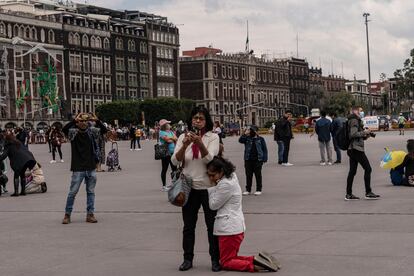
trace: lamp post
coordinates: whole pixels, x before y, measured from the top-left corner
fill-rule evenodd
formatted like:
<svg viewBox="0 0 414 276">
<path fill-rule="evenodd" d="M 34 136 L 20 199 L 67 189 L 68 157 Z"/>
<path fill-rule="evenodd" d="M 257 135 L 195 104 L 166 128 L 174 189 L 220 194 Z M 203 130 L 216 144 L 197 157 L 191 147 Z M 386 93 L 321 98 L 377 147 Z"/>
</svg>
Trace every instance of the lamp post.
<svg viewBox="0 0 414 276">
<path fill-rule="evenodd" d="M 370 61 L 369 44 L 368 25 L 369 19 L 368 21 L 368 16 L 370 16 L 370 14 L 368 13 L 364 13 L 363 16 L 365 18 L 366 34 L 367 50 L 368 68 L 368 87 L 367 85 L 369 96 L 369 106 L 368 104 L 369 111 L 371 116 L 372 114 L 372 97 L 371 92 L 369 88 L 371 83 L 371 78 Z"/>
</svg>

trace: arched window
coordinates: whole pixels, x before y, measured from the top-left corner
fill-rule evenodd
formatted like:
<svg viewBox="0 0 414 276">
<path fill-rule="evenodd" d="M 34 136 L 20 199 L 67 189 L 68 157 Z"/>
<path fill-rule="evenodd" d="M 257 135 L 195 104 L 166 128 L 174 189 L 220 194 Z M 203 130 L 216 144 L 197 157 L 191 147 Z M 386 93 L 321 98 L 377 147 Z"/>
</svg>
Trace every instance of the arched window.
<svg viewBox="0 0 414 276">
<path fill-rule="evenodd" d="M 87 35 L 85 33 L 82 38 L 82 45 L 85 47 L 89 47 L 89 40 Z"/>
<path fill-rule="evenodd" d="M 35 27 L 33 27 L 31 31 L 32 33 L 32 38 L 33 40 L 37 40 L 37 32 Z"/>
<path fill-rule="evenodd" d="M 26 26 L 24 35 L 25 39 L 31 39 L 31 32 L 29 27 L 27 27 Z"/>
<path fill-rule="evenodd" d="M 133 40 L 129 40 L 128 43 L 128 50 L 131 51 L 135 51 L 135 42 Z"/>
<path fill-rule="evenodd" d="M 72 33 L 69 33 L 68 38 L 68 43 L 70 44 L 74 44 L 74 40 L 73 35 Z"/>
<path fill-rule="evenodd" d="M 4 23 L 2 22 L 0 22 L 0 36 L 5 36 L 6 34 L 6 27 Z"/>
<path fill-rule="evenodd" d="M 91 38 L 90 44 L 91 43 L 90 47 L 95 48 L 95 38 L 93 35 Z"/>
<path fill-rule="evenodd" d="M 19 37 L 23 38 L 24 36 L 24 28 L 25 27 L 21 26 L 19 28 Z"/>
<path fill-rule="evenodd" d="M 76 45 L 80 45 L 80 35 L 77 33 L 75 33 L 73 38 L 74 40 L 74 44 Z"/>
<path fill-rule="evenodd" d="M 105 38 L 104 41 L 104 49 L 109 49 L 110 47 L 110 43 L 108 38 Z"/>
<path fill-rule="evenodd" d="M 55 41 L 55 35 L 53 31 L 54 30 L 49 30 L 48 35 L 48 39 L 49 43 L 54 43 Z"/>
<path fill-rule="evenodd" d="M 14 32 L 13 30 L 14 36 L 18 36 L 18 31 L 19 29 L 17 25 L 14 26 Z"/>
<path fill-rule="evenodd" d="M 101 39 L 100 37 L 97 37 L 95 43 L 96 48 L 102 48 L 102 44 Z"/>
<path fill-rule="evenodd" d="M 116 41 L 116 49 L 119 50 L 123 50 L 123 43 L 121 38 L 117 38 Z"/>
</svg>

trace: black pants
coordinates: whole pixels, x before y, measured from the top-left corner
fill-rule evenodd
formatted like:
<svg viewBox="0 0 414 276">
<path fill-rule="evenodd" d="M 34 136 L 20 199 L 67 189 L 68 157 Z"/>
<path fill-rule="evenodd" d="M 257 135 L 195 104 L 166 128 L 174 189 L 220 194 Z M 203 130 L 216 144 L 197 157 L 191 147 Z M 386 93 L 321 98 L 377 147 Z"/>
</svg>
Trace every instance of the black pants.
<svg viewBox="0 0 414 276">
<path fill-rule="evenodd" d="M 257 160 L 245 160 L 245 164 L 246 184 L 246 191 L 251 192 L 252 187 L 253 175 L 254 173 L 256 180 L 256 191 L 262 191 L 262 168 L 263 162 L 261 162 Z"/>
<path fill-rule="evenodd" d="M 161 160 L 162 163 L 161 178 L 163 186 L 166 186 L 166 176 L 169 165 L 170 166 L 172 171 L 174 171 L 178 168 L 172 164 L 171 160 L 171 156 L 167 156 L 169 157 L 163 158 Z"/>
<path fill-rule="evenodd" d="M 56 150 L 59 154 L 60 159 L 62 159 L 63 155 L 62 157 L 61 145 L 55 145 L 57 146 L 53 146 L 52 149 L 52 157 L 54 161 L 56 156 Z"/>
<path fill-rule="evenodd" d="M 48 140 L 49 152 L 52 152 L 52 145 L 50 140 Z"/>
<path fill-rule="evenodd" d="M 130 145 L 130 149 L 135 149 L 136 147 L 136 138 L 132 138 L 131 141 Z"/>
<path fill-rule="evenodd" d="M 211 210 L 209 207 L 209 199 L 207 190 L 198 190 L 192 189 L 187 203 L 182 209 L 182 215 L 184 224 L 183 231 L 183 241 L 184 259 L 187 260 L 192 261 L 194 256 L 195 232 L 196 225 L 198 217 L 198 213 L 201 206 L 203 207 L 205 222 L 207 227 L 209 246 L 209 252 L 212 261 L 219 261 L 219 253 L 218 238 L 213 235 L 214 221 L 215 221 L 216 211 Z"/>
<path fill-rule="evenodd" d="M 287 138 L 288 139 L 282 139 L 282 140 L 284 144 L 283 162 L 284 163 L 288 163 L 289 152 L 290 148 L 290 143 L 291 139 Z"/>
<path fill-rule="evenodd" d="M 137 137 L 136 139 L 138 147 L 138 149 L 141 149 L 141 147 L 140 143 L 141 137 Z"/>
<path fill-rule="evenodd" d="M 366 195 L 372 191 L 371 188 L 371 175 L 372 169 L 371 167 L 368 159 L 364 152 L 352 149 L 347 151 L 348 157 L 349 155 L 350 168 L 347 179 L 347 194 L 350 195 L 352 194 L 352 187 L 355 174 L 356 175 L 357 171 L 358 163 L 363 167 L 364 171 L 364 178 Z"/>
<path fill-rule="evenodd" d="M 19 179 L 20 179 L 21 191 L 22 194 L 25 194 L 26 178 L 25 173 L 27 169 L 33 169 L 33 168 L 36 164 L 36 162 L 34 161 L 28 161 L 24 166 L 21 171 L 17 172 L 14 172 L 14 193 L 17 194 L 18 194 Z"/>
</svg>

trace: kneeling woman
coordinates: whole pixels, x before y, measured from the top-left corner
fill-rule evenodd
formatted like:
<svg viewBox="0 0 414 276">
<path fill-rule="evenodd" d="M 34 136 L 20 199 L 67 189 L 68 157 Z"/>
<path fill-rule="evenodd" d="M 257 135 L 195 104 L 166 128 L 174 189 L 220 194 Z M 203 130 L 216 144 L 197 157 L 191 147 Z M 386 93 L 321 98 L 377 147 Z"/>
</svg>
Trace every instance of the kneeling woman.
<svg viewBox="0 0 414 276">
<path fill-rule="evenodd" d="M 242 193 L 238 179 L 235 173 L 235 166 L 230 162 L 220 157 L 215 157 L 207 166 L 207 173 L 211 182 L 215 186 L 208 188 L 209 198 L 209 205 L 212 210 L 217 210 L 217 213 L 214 225 L 214 235 L 218 236 L 220 255 L 220 263 L 223 270 L 245 271 L 252 272 L 265 270 L 274 272 L 278 270 L 279 266 L 276 259 L 267 253 L 261 252 L 256 256 L 238 256 L 238 252 L 242 241 L 243 241 L 245 228 L 244 217 L 242 210 Z"/>
</svg>

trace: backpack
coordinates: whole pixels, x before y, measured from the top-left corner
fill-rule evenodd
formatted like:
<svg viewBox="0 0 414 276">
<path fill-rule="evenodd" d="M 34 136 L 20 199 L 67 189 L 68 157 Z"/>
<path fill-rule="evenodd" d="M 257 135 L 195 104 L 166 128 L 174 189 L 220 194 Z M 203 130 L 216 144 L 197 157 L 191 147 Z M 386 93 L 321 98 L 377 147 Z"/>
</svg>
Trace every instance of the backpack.
<svg viewBox="0 0 414 276">
<path fill-rule="evenodd" d="M 342 123 L 342 126 L 339 127 L 335 135 L 335 140 L 337 144 L 338 148 L 344 151 L 348 150 L 351 140 L 349 139 L 348 122 L 348 121 Z"/>
</svg>

